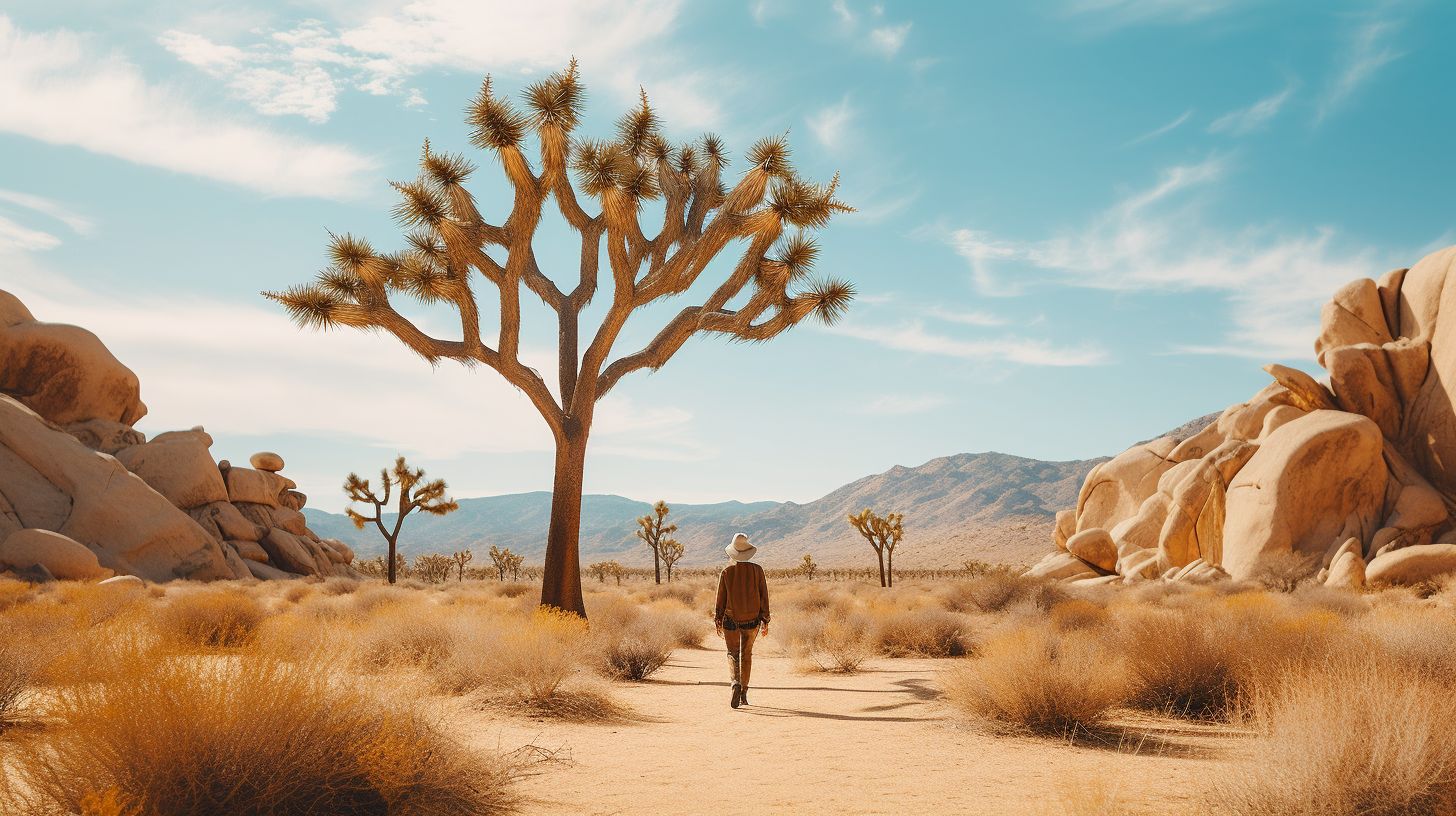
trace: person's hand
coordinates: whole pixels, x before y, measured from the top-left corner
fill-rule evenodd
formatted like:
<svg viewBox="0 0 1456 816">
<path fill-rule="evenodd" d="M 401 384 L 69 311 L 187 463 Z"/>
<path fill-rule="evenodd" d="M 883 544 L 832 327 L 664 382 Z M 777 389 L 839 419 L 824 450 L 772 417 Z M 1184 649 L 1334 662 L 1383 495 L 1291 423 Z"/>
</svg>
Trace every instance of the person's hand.
<svg viewBox="0 0 1456 816">
<path fill-rule="evenodd" d="M 715 626 L 716 635 L 719 637 L 724 637 L 724 630 L 722 625 L 720 624 Z"/>
</svg>

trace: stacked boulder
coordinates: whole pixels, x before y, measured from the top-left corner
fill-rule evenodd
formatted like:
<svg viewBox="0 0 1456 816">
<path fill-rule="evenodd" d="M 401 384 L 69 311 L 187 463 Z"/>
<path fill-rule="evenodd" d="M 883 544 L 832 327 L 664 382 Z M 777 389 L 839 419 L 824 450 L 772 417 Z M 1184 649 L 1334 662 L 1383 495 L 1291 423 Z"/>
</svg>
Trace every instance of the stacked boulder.
<svg viewBox="0 0 1456 816">
<path fill-rule="evenodd" d="M 79 327 L 39 323 L 16 297 L 0 290 L 0 568 L 29 577 L 83 580 L 131 575 L 154 581 L 353 575 L 351 549 L 337 541 L 320 539 L 309 530 L 300 511 L 307 499 L 285 475 L 281 457 L 267 452 L 253 456 L 248 469 L 212 459 L 212 439 L 202 427 L 160 434 L 149 441 L 131 426 L 146 414 L 136 375 L 115 359 L 95 335 Z"/>
<path fill-rule="evenodd" d="M 1275 381 L 1246 402 L 1231 406 L 1213 423 L 1188 438 L 1165 437 L 1132 448 L 1088 473 L 1075 509 L 1058 513 L 1053 552 L 1027 573 L 1065 580 L 1132 581 L 1154 578 L 1195 581 L 1252 577 L 1271 556 L 1290 555 L 1316 561 L 1324 583 L 1354 589 L 1369 582 L 1416 584 L 1456 570 L 1456 246 L 1433 253 L 1412 268 L 1392 271 L 1377 281 L 1363 278 L 1340 289 L 1323 309 L 1315 360 L 1329 372 L 1329 387 L 1301 371 L 1277 365 L 1265 366 Z"/>
</svg>

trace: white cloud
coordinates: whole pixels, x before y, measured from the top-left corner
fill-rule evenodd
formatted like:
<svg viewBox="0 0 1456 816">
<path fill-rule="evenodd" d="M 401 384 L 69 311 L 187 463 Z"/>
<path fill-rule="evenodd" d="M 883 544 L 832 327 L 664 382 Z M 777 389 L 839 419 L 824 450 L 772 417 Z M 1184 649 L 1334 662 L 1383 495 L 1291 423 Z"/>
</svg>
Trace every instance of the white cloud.
<svg viewBox="0 0 1456 816">
<path fill-rule="evenodd" d="M 1339 109 L 1358 91 L 1372 80 L 1381 67 L 1405 55 L 1389 44 L 1388 40 L 1403 25 L 1402 21 L 1386 20 L 1373 20 L 1361 25 L 1356 31 L 1351 44 L 1343 58 L 1343 65 L 1338 75 L 1323 95 L 1316 120 L 1321 121 Z"/>
<path fill-rule="evenodd" d="M 59 202 L 39 196 L 0 188 L 0 199 L 44 214 L 62 222 L 78 234 L 88 237 L 94 230 L 94 225 L 92 221 L 74 213 Z"/>
<path fill-rule="evenodd" d="M 325 144 L 284 136 L 200 110 L 172 89 L 147 83 L 138 69 L 118 57 L 93 54 L 86 38 L 65 30 L 39 34 L 22 33 L 7 17 L 0 16 L 0 130 L 60 145 L 69 145 L 143 164 L 217 180 L 274 195 L 348 197 L 363 190 L 362 176 L 378 164 L 345 146 Z"/>
<path fill-rule="evenodd" d="M 870 34 L 870 41 L 874 48 L 887 56 L 892 56 L 900 50 L 908 36 L 912 26 L 909 21 L 898 25 L 888 26 L 873 29 Z"/>
<path fill-rule="evenodd" d="M 1223 293 L 1232 323 L 1225 344 L 1199 350 L 1280 358 L 1307 357 L 1319 326 L 1319 307 L 1335 289 L 1353 279 L 1381 273 L 1373 248 L 1337 246 L 1338 231 L 1328 227 L 1293 235 L 1256 227 L 1230 231 L 1208 228 L 1194 202 L 1178 202 L 1179 195 L 1202 189 L 1221 177 L 1222 161 L 1214 157 L 1197 165 L 1170 168 L 1154 188 L 1131 194 L 1094 219 L 1086 228 L 1034 243 L 1004 239 L 981 232 L 958 230 L 943 238 L 971 264 L 974 279 L 984 292 L 1003 294 L 1020 292 L 1036 282 L 1010 287 L 1000 281 L 1006 267 L 1017 267 L 1017 277 L 1026 280 L 1028 269 L 1050 271 L 1052 282 L 1112 290 L 1171 292 L 1205 290 Z"/>
<path fill-rule="evenodd" d="M 844 137 L 847 124 L 853 115 L 848 96 L 844 96 L 840 103 L 820 109 L 808 117 L 808 126 L 822 144 L 830 148 L 839 147 Z"/>
<path fill-rule="evenodd" d="M 50 249 L 61 244 L 60 239 L 51 234 L 25 227 L 0 215 L 0 251 L 37 251 Z"/>
<path fill-rule="evenodd" d="M 1009 336 L 995 339 L 963 340 L 926 332 L 921 321 L 911 320 L 892 326 L 874 326 L 855 323 L 848 323 L 820 329 L 826 332 L 859 338 L 896 350 L 982 361 L 999 360 L 1029 365 L 1052 366 L 1082 366 L 1099 364 L 1106 360 L 1107 354 L 1096 343 L 1085 343 L 1075 347 L 1055 347 L 1048 341 Z"/>
<path fill-rule="evenodd" d="M 1138 137 L 1127 143 L 1128 146 L 1157 138 L 1169 132 L 1178 127 L 1190 118 L 1194 111 L 1190 109 L 1167 124 L 1160 127 L 1150 132 Z"/>
<path fill-rule="evenodd" d="M 1259 128 L 1279 113 L 1283 106 L 1299 87 L 1298 79 L 1291 81 L 1282 91 L 1258 101 L 1248 107 L 1233 111 L 1214 121 L 1207 130 L 1211 133 L 1226 132 L 1234 136 L 1242 136 Z"/>
<path fill-rule="evenodd" d="M 898 415 L 925 412 L 948 404 L 950 400 L 944 396 L 934 395 L 925 395 L 910 397 L 887 395 L 875 399 L 858 410 L 858 413 L 874 415 Z"/>
<path fill-rule="evenodd" d="M 840 18 L 841 22 L 848 25 L 854 25 L 857 21 L 857 15 L 848 8 L 844 0 L 833 0 L 832 8 Z"/>
<path fill-rule="evenodd" d="M 1005 318 L 984 312 L 961 312 L 939 306 L 935 306 L 925 313 L 929 316 L 941 320 L 960 324 L 987 327 L 993 327 L 1007 325 L 1010 321 Z"/>
<path fill-rule="evenodd" d="M 536 0 L 526 4 L 513 0 L 418 0 L 367 18 L 361 24 L 332 31 L 312 20 L 289 31 L 269 33 L 263 41 L 241 48 L 218 46 L 194 34 L 172 30 L 162 42 L 185 60 L 221 79 L 263 113 L 299 113 L 319 122 L 335 110 L 337 93 L 347 84 L 373 94 L 406 94 L 406 108 L 424 104 L 421 93 L 404 85 L 408 78 L 424 70 L 441 69 L 482 73 L 534 73 L 562 69 L 573 56 L 579 58 L 588 83 L 602 82 L 624 100 L 635 100 L 639 86 L 647 86 L 654 103 L 675 126 L 712 126 L 721 118 L 718 100 L 733 80 L 716 71 L 696 71 L 660 41 L 674 28 L 682 0 Z M 241 72 L 228 70 L 227 59 L 246 66 Z"/>
</svg>

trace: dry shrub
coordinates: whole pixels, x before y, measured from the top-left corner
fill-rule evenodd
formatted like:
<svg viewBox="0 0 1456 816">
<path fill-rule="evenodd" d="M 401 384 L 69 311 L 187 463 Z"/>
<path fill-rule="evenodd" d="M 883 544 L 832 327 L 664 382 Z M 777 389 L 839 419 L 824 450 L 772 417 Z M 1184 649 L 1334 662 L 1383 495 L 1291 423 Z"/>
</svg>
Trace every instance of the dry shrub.
<svg viewBox="0 0 1456 816">
<path fill-rule="evenodd" d="M 646 593 L 649 599 L 656 601 L 671 599 L 679 601 L 685 606 L 691 608 L 695 605 L 698 593 L 698 589 L 690 585 L 670 583 L 671 584 L 655 585 L 648 589 Z"/>
<path fill-rule="evenodd" d="M 35 594 L 34 586 L 26 582 L 6 577 L 0 577 L 0 612 L 3 612 L 17 605 L 31 600 Z"/>
<path fill-rule="evenodd" d="M 1251 579 L 1270 591 L 1287 593 L 1292 592 L 1314 577 L 1319 568 L 1320 558 L 1319 554 L 1294 552 L 1280 552 L 1275 551 L 1262 553 L 1258 558 Z"/>
<path fill-rule="evenodd" d="M 493 591 L 498 596 L 508 598 L 517 598 L 528 594 L 533 588 L 525 584 L 509 583 L 500 583 L 495 586 Z"/>
<path fill-rule="evenodd" d="M 1364 653 L 1376 664 L 1397 667 L 1451 684 L 1456 684 L 1456 616 L 1449 611 L 1438 609 L 1393 607 L 1378 609 L 1354 623 L 1353 632 L 1360 641 Z"/>
<path fill-rule="evenodd" d="M 645 613 L 625 625 L 611 626 L 595 625 L 592 632 L 593 648 L 599 671 L 611 679 L 641 681 L 665 665 L 676 646 L 675 635 L 666 618 L 657 614 Z"/>
<path fill-rule="evenodd" d="M 942 592 L 941 601 L 949 611 L 973 613 L 994 613 L 1004 611 L 1016 603 L 1030 599 L 1040 608 L 1047 609 L 1064 598 L 1065 593 L 1042 579 L 1024 577 L 1008 571 L 992 573 L 955 584 Z"/>
<path fill-rule="evenodd" d="M 487 705 L 514 713 L 586 720 L 611 718 L 620 714 L 620 708 L 602 691 L 578 675 L 588 652 L 588 632 L 584 620 L 571 613 L 540 607 L 529 615 L 504 616 L 485 626 L 476 626 L 460 632 L 458 646 L 448 658 L 426 668 L 442 690 L 456 694 L 477 693 Z"/>
<path fill-rule="evenodd" d="M 254 639 L 258 627 L 267 616 L 262 604 L 255 598 L 243 591 L 231 589 L 197 588 L 172 598 L 159 612 L 159 622 L 164 630 L 182 643 L 191 646 L 209 648 L 229 648 L 245 645 Z"/>
<path fill-rule="evenodd" d="M 776 616 L 774 625 L 779 627 L 779 637 L 788 644 L 788 649 L 800 670 L 839 673 L 853 673 L 875 652 L 875 646 L 869 639 L 870 621 L 866 613 L 841 605 L 837 605 L 816 613 L 805 613 Z"/>
<path fill-rule="evenodd" d="M 893 612 L 878 618 L 875 622 L 870 639 L 881 654 L 890 657 L 918 656 L 936 658 L 964 656 L 972 651 L 968 629 L 962 617 L 938 608 L 923 608 L 915 611 Z"/>
<path fill-rule="evenodd" d="M 1294 673 L 1252 695 L 1245 722 L 1258 733 L 1244 758 L 1229 771 L 1213 775 L 1208 803 L 1218 812 L 1264 816 L 1384 816 L 1456 813 L 1456 701 L 1445 682 L 1370 660 L 1345 662 Z"/>
<path fill-rule="evenodd" d="M 319 592 L 327 596 L 349 595 L 355 592 L 361 587 L 361 583 L 356 579 L 340 576 L 333 576 L 324 580 L 318 587 Z"/>
<path fill-rule="evenodd" d="M 109 799 L 115 813 L 176 814 L 411 814 L 503 813 L 512 807 L 508 768 L 497 758 L 474 753 L 447 736 L 407 698 L 380 700 L 331 676 L 323 659 L 288 663 L 251 650 L 222 657 L 200 658 L 154 651 L 137 651 L 123 658 L 120 671 L 104 683 L 77 684 L 58 690 L 49 712 L 62 724 L 17 747 L 12 763 L 21 789 L 30 792 L 24 805 L 33 812 L 98 812 L 97 804 Z"/>
<path fill-rule="evenodd" d="M 29 644 L 13 637 L 8 636 L 0 642 L 0 729 L 14 721 L 26 694 L 35 682 L 38 666 L 38 657 Z"/>
<path fill-rule="evenodd" d="M 1084 628 L 1097 629 L 1106 624 L 1110 616 L 1104 607 L 1083 599 L 1074 599 L 1055 604 L 1048 613 L 1053 624 L 1060 632 Z"/>
<path fill-rule="evenodd" d="M 371 617 L 362 622 L 357 638 L 357 659 L 362 670 L 375 672 L 387 671 L 406 667 L 432 667 L 447 661 L 456 647 L 457 629 L 447 615 L 438 609 L 417 603 L 399 603 L 377 608 Z"/>
<path fill-rule="evenodd" d="M 1341 618 L 1333 613 L 1291 605 L 1286 599 L 1261 592 L 1246 592 L 1229 596 L 1208 593 L 1167 597 L 1178 602 L 1171 609 L 1125 603 L 1116 607 L 1116 640 L 1127 658 L 1136 681 L 1131 702 L 1139 707 L 1190 718 L 1217 718 L 1230 716 L 1241 698 L 1287 671 L 1323 660 L 1339 639 L 1343 628 Z"/>
<path fill-rule="evenodd" d="M 1080 629 L 1060 632 L 1046 622 L 1014 627 L 986 643 L 977 657 L 967 659 L 942 675 L 941 688 L 950 702 L 994 730 L 1069 738 L 1102 725 L 1110 712 L 1125 701 L 1132 678 L 1120 656 L 1095 635 Z"/>
</svg>

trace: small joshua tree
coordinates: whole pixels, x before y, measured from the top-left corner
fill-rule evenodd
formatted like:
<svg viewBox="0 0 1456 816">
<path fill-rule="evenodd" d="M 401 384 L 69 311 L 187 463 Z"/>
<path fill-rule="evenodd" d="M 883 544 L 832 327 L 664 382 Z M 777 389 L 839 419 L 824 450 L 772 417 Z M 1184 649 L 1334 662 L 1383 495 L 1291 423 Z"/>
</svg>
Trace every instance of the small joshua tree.
<svg viewBox="0 0 1456 816">
<path fill-rule="evenodd" d="M 492 545 L 489 554 L 496 570 L 500 581 L 504 581 L 508 574 L 514 575 L 518 573 L 524 558 L 511 552 L 509 548 L 501 549 Z"/>
<path fill-rule="evenodd" d="M 640 528 L 635 535 L 643 540 L 653 553 L 656 584 L 660 584 L 662 580 L 660 563 L 663 556 L 662 546 L 670 535 L 678 529 L 676 524 L 665 524 L 665 518 L 671 511 L 664 501 L 660 500 L 653 505 L 653 514 L 637 518 Z"/>
<path fill-rule="evenodd" d="M 463 582 L 463 575 L 467 565 L 473 558 L 473 553 L 468 549 L 462 551 L 456 552 L 452 555 L 452 559 L 457 569 L 457 582 Z"/>
<path fill-rule="evenodd" d="M 615 561 L 607 563 L 610 570 L 610 574 L 615 578 L 616 585 L 620 586 L 623 577 L 625 573 L 623 566 Z"/>
<path fill-rule="evenodd" d="M 903 514 L 891 513 L 882 518 L 874 514 L 871 509 L 865 508 L 860 515 L 849 515 L 848 519 L 858 532 L 867 539 L 876 553 L 879 563 L 879 573 L 882 588 L 892 586 L 893 580 L 893 550 L 900 541 L 903 533 L 901 522 Z M 887 574 L 887 559 L 889 563 L 889 569 Z"/>
<path fill-rule="evenodd" d="M 683 555 L 685 549 L 683 545 L 674 539 L 666 539 L 660 543 L 661 557 L 666 569 L 668 582 L 671 583 L 672 577 L 672 567 Z"/>
<path fill-rule="evenodd" d="M 346 508 L 346 514 L 361 531 L 368 522 L 374 522 L 388 543 L 388 583 L 395 584 L 397 575 L 397 542 L 405 517 L 414 510 L 441 516 L 458 509 L 457 503 L 444 497 L 447 486 L 443 478 L 424 483 L 424 469 L 410 469 L 404 456 L 399 456 L 392 471 L 383 468 L 380 473 L 382 496 L 377 495 L 371 488 L 369 480 L 360 479 L 354 472 L 349 474 L 343 487 L 351 505 L 355 502 L 367 502 L 373 506 L 375 515 L 365 516 L 355 511 L 352 506 Z M 384 508 L 391 502 L 391 491 L 398 489 L 396 516 L 392 531 L 383 524 Z"/>
<path fill-rule="evenodd" d="M 491 224 L 464 185 L 477 168 L 462 155 L 438 152 L 425 141 L 417 180 L 394 184 L 402 199 L 393 214 L 406 234 L 404 248 L 387 252 L 352 234 L 334 235 L 329 246 L 330 266 L 311 283 L 269 294 L 299 325 L 316 329 L 341 327 L 388 332 L 433 365 L 443 359 L 491 368 L 526 395 L 551 430 L 557 452 L 540 603 L 585 616 L 580 580 L 579 539 L 585 459 L 596 405 L 625 375 L 664 366 L 694 334 L 765 343 L 810 317 L 831 325 L 846 312 L 854 291 L 845 281 L 810 278 L 819 250 L 812 236 L 837 214 L 853 210 L 835 198 L 837 180 L 826 185 L 807 180 L 792 167 L 787 135 L 762 138 L 748 150 L 739 180 L 726 184 L 727 150 L 719 137 L 707 134 L 691 144 L 671 144 L 646 97 L 618 120 L 613 139 L 593 139 L 574 135 L 583 117 L 586 94 L 574 59 L 568 68 L 525 88 L 523 111 L 498 94 L 489 77 L 465 109 L 472 143 L 492 154 L 514 193 L 509 215 Z M 554 313 L 558 352 L 556 388 L 519 358 L 523 296 L 538 299 Z M 579 269 L 554 277 L 539 266 L 534 241 L 548 201 L 552 201 L 581 243 Z M 632 314 L 693 290 L 706 295 L 663 323 L 640 349 L 615 356 L 613 350 Z M 453 336 L 433 336 L 396 308 L 405 298 L 445 306 L 460 317 Z M 603 281 L 611 289 L 597 326 L 582 326 L 582 313 L 597 297 Z M 655 235 L 642 218 L 658 200 L 663 220 Z M 711 263 L 723 253 L 741 254 L 728 264 Z M 527 158 L 534 140 L 539 163 Z"/>
<path fill-rule="evenodd" d="M 440 583 L 446 581 L 454 566 L 453 559 L 439 554 L 418 555 L 414 560 L 413 567 L 416 576 L 429 583 Z"/>
<path fill-rule="evenodd" d="M 802 563 L 798 566 L 798 571 L 808 580 L 812 581 L 818 569 L 818 565 L 813 559 L 811 554 L 804 554 Z"/>
<path fill-rule="evenodd" d="M 588 568 L 588 573 L 602 583 L 604 583 L 607 576 L 611 573 L 610 566 L 610 562 L 598 562 L 591 564 Z"/>
</svg>

